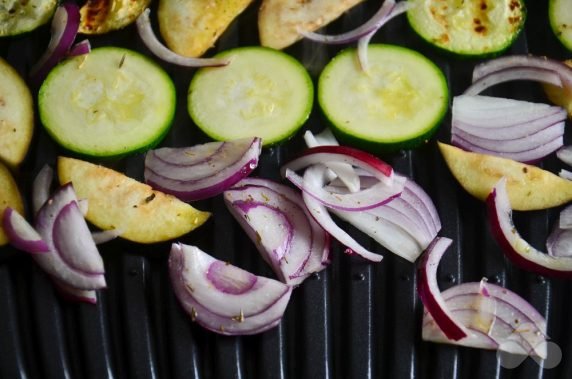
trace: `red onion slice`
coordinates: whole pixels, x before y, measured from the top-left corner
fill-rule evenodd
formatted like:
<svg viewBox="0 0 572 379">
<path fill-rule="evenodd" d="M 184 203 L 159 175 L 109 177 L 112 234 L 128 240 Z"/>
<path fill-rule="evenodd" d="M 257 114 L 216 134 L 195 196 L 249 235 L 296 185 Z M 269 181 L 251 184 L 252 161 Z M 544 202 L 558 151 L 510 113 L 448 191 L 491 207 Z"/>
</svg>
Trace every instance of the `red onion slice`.
<svg viewBox="0 0 572 379">
<path fill-rule="evenodd" d="M 546 243 L 547 252 L 550 256 L 557 257 L 572 257 L 572 229 L 564 229 L 560 227 L 556 226 L 548 237 Z"/>
<path fill-rule="evenodd" d="M 273 186 L 275 190 L 266 185 L 266 180 L 258 179 L 261 185 L 240 183 L 235 187 L 225 191 L 224 196 L 225 202 L 230 212 L 241 225 L 260 252 L 265 261 L 269 263 L 282 282 L 291 285 L 299 284 L 312 273 L 322 270 L 326 266 L 322 262 L 326 240 L 325 233 L 307 214 L 302 205 L 302 199 L 299 194 L 289 195 L 284 194 L 286 187 L 276 182 Z"/>
<path fill-rule="evenodd" d="M 412 180 L 400 175 L 395 176 L 406 180 L 400 196 L 385 204 L 377 208 L 372 209 L 370 212 L 375 213 L 380 209 L 389 208 L 402 213 L 410 222 L 419 225 L 417 226 L 423 230 L 419 233 L 425 236 L 429 235 L 431 240 L 436 236 L 441 227 L 440 219 L 434 204 L 431 199 L 423 189 Z M 379 182 L 378 180 L 369 175 L 360 175 L 360 182 L 363 188 L 369 188 Z M 336 177 L 329 185 L 324 188 L 332 192 L 344 192 L 344 188 Z M 408 222 L 402 222 L 401 226 L 409 230 Z M 422 235 L 417 239 L 420 244 L 424 245 Z M 411 234 L 418 235 L 412 230 L 417 230 L 417 227 L 411 230 Z M 423 246 L 424 250 L 427 246 Z"/>
<path fill-rule="evenodd" d="M 476 66 L 473 72 L 473 83 L 483 77 L 495 72 L 508 69 L 519 68 L 533 68 L 541 70 L 547 70 L 551 71 L 559 76 L 564 87 L 568 88 L 572 88 L 572 69 L 562 62 L 544 57 L 540 57 L 527 55 L 514 55 L 510 56 L 505 56 L 487 61 Z"/>
<path fill-rule="evenodd" d="M 558 87 L 562 87 L 562 81 L 560 76 L 556 73 L 548 69 L 523 67 L 521 68 L 509 68 L 492 72 L 473 81 L 472 85 L 467 88 L 464 93 L 466 95 L 477 95 L 492 86 L 502 83 L 517 80 L 526 80 L 537 81 L 542 83 L 554 85 Z"/>
<path fill-rule="evenodd" d="M 50 196 L 50 188 L 53 181 L 53 169 L 48 165 L 44 165 L 35 178 L 33 184 L 32 193 L 33 191 L 32 198 L 33 202 L 34 214 L 36 214 L 42 206 L 46 203 Z"/>
<path fill-rule="evenodd" d="M 97 296 L 96 291 L 92 290 L 84 290 L 75 288 L 68 285 L 52 277 L 51 279 L 54 286 L 60 296 L 64 299 L 71 302 L 82 302 L 90 304 L 97 304 Z"/>
<path fill-rule="evenodd" d="M 572 172 L 564 169 L 561 169 L 560 173 L 559 171 L 559 176 L 564 179 L 571 180 L 572 180 Z"/>
<path fill-rule="evenodd" d="M 191 319 L 207 329 L 220 334 L 231 335 L 239 335 L 260 333 L 277 325 L 282 317 L 291 295 L 292 288 L 275 280 L 255 276 L 243 270 L 213 258 L 196 247 L 180 244 L 172 244 L 169 260 L 169 269 L 171 281 L 177 298 Z"/>
<path fill-rule="evenodd" d="M 243 179 L 235 185 L 235 189 L 245 186 L 256 186 L 268 188 L 280 194 L 293 203 L 298 204 L 302 208 L 311 227 L 313 239 L 312 242 L 312 253 L 304 267 L 302 267 L 302 271 L 294 275 L 301 276 L 308 275 L 323 270 L 330 262 L 330 235 L 315 221 L 307 208 L 303 204 L 303 200 L 299 193 L 289 187 L 271 180 L 251 177 L 248 177 Z"/>
<path fill-rule="evenodd" d="M 554 257 L 537 250 L 521 237 L 514 225 L 512 221 L 512 211 L 506 189 L 506 179 L 502 178 L 495 186 L 487 198 L 486 201 L 491 228 L 493 234 L 506 256 L 516 265 L 526 270 L 534 272 L 546 276 L 568 278 L 572 278 L 572 258 L 566 257 Z"/>
<path fill-rule="evenodd" d="M 546 320 L 527 302 L 519 296 L 509 290 L 494 284 L 486 284 L 486 296 L 482 291 L 482 283 L 472 282 L 452 287 L 442 293 L 445 304 L 455 317 L 466 328 L 468 336 L 457 342 L 447 338 L 439 328 L 433 318 L 428 312 L 424 312 L 423 325 L 423 339 L 429 341 L 454 344 L 462 346 L 500 350 L 515 354 L 534 355 L 545 358 L 547 354 L 546 335 Z M 491 300 L 493 305 L 489 306 Z"/>
<path fill-rule="evenodd" d="M 569 166 L 572 166 L 572 145 L 568 145 L 563 147 L 556 152 L 556 155 L 560 161 L 561 161 Z"/>
<path fill-rule="evenodd" d="M 256 276 L 237 267 L 215 259 L 194 246 L 178 244 L 172 249 L 171 253 L 184 254 L 184 268 L 182 275 L 186 285 L 192 289 L 192 297 L 204 307 L 214 314 L 223 317 L 234 317 L 242 310 L 243 317 L 249 317 L 263 313 L 273 306 L 279 299 L 292 291 L 290 287 L 275 280 Z"/>
<path fill-rule="evenodd" d="M 33 255 L 34 260 L 50 275 L 72 287 L 88 290 L 103 288 L 107 285 L 103 273 L 103 264 L 83 218 L 77 206 L 77 199 L 70 183 L 58 189 L 39 211 L 36 219 L 35 228 L 51 249 L 48 253 Z M 80 250 L 74 251 L 59 251 L 57 246 L 64 249 L 76 247 Z M 79 269 L 74 268 L 69 262 L 78 267 Z M 74 225 L 70 225 L 73 220 Z"/>
<path fill-rule="evenodd" d="M 564 124 L 566 117 L 566 111 L 559 107 L 516 100 L 483 96 L 473 96 L 463 95 L 455 98 L 453 102 L 452 121 L 452 137 L 451 142 L 458 147 L 474 152 L 499 156 L 523 162 L 533 162 L 541 159 L 563 146 Z"/>
<path fill-rule="evenodd" d="M 86 39 L 72 46 L 67 54 L 67 56 L 72 57 L 76 56 L 85 55 L 91 52 L 91 45 L 89 40 Z"/>
<path fill-rule="evenodd" d="M 92 275 L 105 274 L 104 265 L 84 218 L 76 202 L 72 202 L 65 205 L 59 212 L 55 218 L 52 230 L 54 246 L 58 251 L 63 259 L 69 267 L 77 271 Z M 78 254 L 81 250 L 82 254 Z"/>
<path fill-rule="evenodd" d="M 377 242 L 388 250 L 401 257 L 411 262 L 415 261 L 424 250 L 413 235 L 407 230 L 393 222 L 387 217 L 382 217 L 377 214 L 373 214 L 369 212 L 354 212 L 335 210 L 331 210 L 334 214 L 355 227 L 372 238 Z"/>
<path fill-rule="evenodd" d="M 570 206 L 565 207 L 560 213 L 558 226 L 563 229 L 571 229 L 572 227 L 572 205 L 568 205 Z"/>
<path fill-rule="evenodd" d="M 471 142 L 485 149 L 503 151 L 508 153 L 513 152 L 520 152 L 532 149 L 555 139 L 563 136 L 566 123 L 562 120 L 551 124 L 545 124 L 538 128 L 540 130 L 520 136 L 516 134 L 523 134 L 522 130 L 505 139 L 497 138 L 505 135 L 508 130 L 504 128 L 495 129 L 469 126 L 463 125 L 462 129 L 453 124 L 452 129 L 452 137 L 458 137 Z M 482 135 L 476 135 L 472 133 L 473 129 L 477 129 L 476 134 Z M 532 121 L 528 126 L 536 122 Z M 524 126 L 520 129 L 527 129 Z M 552 122 L 550 119 L 546 122 Z M 481 136 L 486 134 L 486 137 Z"/>
<path fill-rule="evenodd" d="M 439 215 L 435 206 L 432 200 L 422 187 L 412 180 L 407 180 L 404 187 L 404 190 L 401 195 L 400 199 L 412 205 L 414 209 L 418 212 L 421 218 L 435 236 L 441 229 L 441 223 Z M 392 205 L 390 202 L 388 206 Z"/>
<path fill-rule="evenodd" d="M 312 178 L 313 175 L 326 175 L 325 170 L 315 170 L 311 167 L 306 170 L 304 178 L 300 177 L 292 170 L 286 168 L 285 177 L 293 183 L 298 188 L 314 198 L 328 208 L 343 211 L 362 211 L 369 210 L 387 203 L 400 195 L 403 189 L 404 180 L 397 180 L 396 178 L 390 186 L 381 181 L 369 188 L 353 193 L 333 193 L 324 189 L 320 184 L 325 182 L 324 178 Z"/>
<path fill-rule="evenodd" d="M 123 231 L 119 229 L 110 229 L 91 233 L 93 239 L 96 245 L 102 244 L 110 241 L 117 238 L 118 237 L 123 233 Z"/>
<path fill-rule="evenodd" d="M 257 167 L 262 145 L 261 138 L 254 137 L 225 142 L 213 142 L 188 148 L 162 148 L 148 152 L 145 161 L 145 181 L 155 188 L 178 197 L 185 201 L 193 201 L 216 196 L 249 174 Z"/>
<path fill-rule="evenodd" d="M 339 162 L 358 167 L 366 171 L 379 180 L 391 185 L 393 178 L 393 168 L 389 165 L 373 155 L 360 150 L 344 146 L 317 146 L 305 150 L 299 157 L 292 160 L 284 165 L 281 170 L 283 177 L 287 169 L 295 171 L 302 169 L 315 164 L 321 164 L 324 162 Z"/>
<path fill-rule="evenodd" d="M 32 254 L 49 252 L 50 248 L 47 244 L 33 227 L 28 223 L 24 217 L 11 207 L 7 207 L 4 211 L 2 220 L 4 230 L 11 244 L 18 249 Z"/>
<path fill-rule="evenodd" d="M 444 237 L 437 237 L 430 245 L 422 256 L 418 266 L 417 289 L 420 298 L 427 310 L 432 316 L 439 327 L 448 338 L 454 341 L 461 340 L 467 336 L 465 328 L 455 317 L 447 307 L 438 286 L 437 279 L 437 269 L 440 261 L 444 253 L 453 241 Z"/>
<path fill-rule="evenodd" d="M 529 150 L 514 152 L 510 152 L 502 151 L 500 145 L 497 150 L 491 150 L 484 148 L 457 135 L 456 135 L 452 139 L 453 144 L 465 150 L 477 153 L 500 156 L 500 157 L 507 158 L 520 162 L 531 163 L 540 160 L 560 148 L 563 144 L 563 136 L 558 137 L 542 145 L 532 148 Z"/>
<path fill-rule="evenodd" d="M 488 129 L 489 131 L 510 128 L 510 135 L 501 139 L 511 139 L 529 134 L 542 129 L 540 125 L 550 125 L 566 119 L 566 112 L 563 108 L 556 106 L 551 106 L 546 104 L 503 98 L 478 95 L 473 96 L 465 95 L 457 96 L 453 99 L 452 114 L 452 124 L 468 125 Z M 523 134 L 519 135 L 513 135 L 519 133 L 519 128 L 524 128 Z M 532 126 L 528 128 L 528 123 L 536 123 Z"/>
<path fill-rule="evenodd" d="M 30 74 L 33 80 L 38 83 L 46 77 L 48 73 L 58 62 L 64 58 L 74 41 L 78 31 L 80 20 L 80 16 L 79 7 L 73 2 L 66 1 L 57 8 L 52 21 L 51 28 L 51 38 L 47 49 L 40 59 L 32 68 Z"/>
<path fill-rule="evenodd" d="M 351 192 L 357 192 L 360 188 L 360 184 L 359 177 L 353 168 L 350 164 L 335 162 L 324 162 L 322 163 L 335 173 Z M 307 147 L 311 148 L 318 146 L 340 146 L 330 129 L 326 128 L 319 134 L 315 137 L 311 131 L 305 131 L 304 137 Z"/>
<path fill-rule="evenodd" d="M 353 252 L 368 260 L 375 262 L 380 262 L 383 258 L 383 256 L 372 252 L 366 249 L 336 224 L 329 214 L 326 207 L 305 192 L 302 195 L 306 207 L 316 222 L 334 238 Z M 304 175 L 304 181 L 309 174 L 309 179 L 315 180 L 326 176 L 322 174 L 315 175 L 311 173 L 312 170 L 325 170 L 325 167 L 317 165 L 307 169 Z M 323 186 L 323 182 L 318 184 Z"/>
<path fill-rule="evenodd" d="M 141 39 L 150 51 L 158 57 L 167 62 L 181 66 L 188 67 L 224 66 L 230 63 L 230 61 L 224 59 L 208 58 L 195 58 L 182 56 L 173 52 L 162 44 L 157 38 L 152 28 L 149 15 L 151 10 L 145 9 L 137 19 L 136 24 L 138 33 Z"/>
</svg>

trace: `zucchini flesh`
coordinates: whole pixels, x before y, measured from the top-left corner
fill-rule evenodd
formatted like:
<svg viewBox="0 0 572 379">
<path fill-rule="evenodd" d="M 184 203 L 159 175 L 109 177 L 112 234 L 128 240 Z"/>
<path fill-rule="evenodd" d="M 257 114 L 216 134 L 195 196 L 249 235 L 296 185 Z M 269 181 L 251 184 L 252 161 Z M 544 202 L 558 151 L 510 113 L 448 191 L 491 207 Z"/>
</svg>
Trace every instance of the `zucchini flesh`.
<svg viewBox="0 0 572 379">
<path fill-rule="evenodd" d="M 248 137 L 261 137 L 265 147 L 288 139 L 299 129 L 309 116 L 313 101 L 313 86 L 311 78 L 303 65 L 287 54 L 273 49 L 261 47 L 244 47 L 226 51 L 214 57 L 229 59 L 231 63 L 223 67 L 199 69 L 191 82 L 188 99 L 188 110 L 195 124 L 206 134 L 216 140 L 225 141 Z"/>
<path fill-rule="evenodd" d="M 416 33 L 429 43 L 439 48 L 455 54 L 467 56 L 485 56 L 502 52 L 510 46 L 523 28 L 526 14 L 525 6 L 523 0 L 409 0 L 416 3 L 407 13 L 409 23 Z"/>
<path fill-rule="evenodd" d="M 40 89 L 39 96 L 39 113 L 42 123 L 50 135 L 62 146 L 81 155 L 101 157 L 117 157 L 147 149 L 157 144 L 167 133 L 174 115 L 176 100 L 174 84 L 166 73 L 156 64 L 141 54 L 122 48 L 105 47 L 92 50 L 89 54 L 72 58 L 63 62 L 50 72 Z"/>
<path fill-rule="evenodd" d="M 557 37 L 566 48 L 572 51 L 572 0 L 550 0 L 549 5 L 549 18 L 551 27 Z"/>
<path fill-rule="evenodd" d="M 370 68 L 366 73 L 361 69 L 355 49 L 348 49 L 342 52 L 326 65 L 319 79 L 318 86 L 318 102 L 324 114 L 329 121 L 335 133 L 342 141 L 356 145 L 364 149 L 379 152 L 393 151 L 404 148 L 413 148 L 427 139 L 436 129 L 447 110 L 448 102 L 448 89 L 446 80 L 440 69 L 428 59 L 416 51 L 397 46 L 387 45 L 370 45 L 368 49 Z"/>
<path fill-rule="evenodd" d="M 31 31 L 48 22 L 54 13 L 58 3 L 57 0 L 30 0 L 26 1 L 14 0 L 2 0 L 0 3 L 0 37 L 5 36 L 12 36 Z"/>
</svg>

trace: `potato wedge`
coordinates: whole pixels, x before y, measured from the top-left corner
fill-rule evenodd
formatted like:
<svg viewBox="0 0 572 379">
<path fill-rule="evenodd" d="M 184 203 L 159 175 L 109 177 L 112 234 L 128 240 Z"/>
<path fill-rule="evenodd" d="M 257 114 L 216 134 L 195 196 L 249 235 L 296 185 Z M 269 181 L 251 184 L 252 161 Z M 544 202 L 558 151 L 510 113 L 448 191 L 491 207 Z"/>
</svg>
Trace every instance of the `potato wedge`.
<svg viewBox="0 0 572 379">
<path fill-rule="evenodd" d="M 440 150 L 452 174 L 466 191 L 477 198 L 484 201 L 496 183 L 503 176 L 507 178 L 507 190 L 511 203 L 512 209 L 524 211 L 544 209 L 564 204 L 572 200 L 572 182 L 537 167 L 525 164 L 508 159 L 489 155 L 468 152 L 447 144 L 439 143 Z"/>
<path fill-rule="evenodd" d="M 292 0 L 263 0 L 259 13 L 258 19 L 259 35 L 261 45 L 277 49 L 283 49 L 291 45 L 301 39 L 300 31 L 314 31 L 324 26 L 338 18 L 346 11 L 364 0 L 314 0 L 310 1 Z"/>
<path fill-rule="evenodd" d="M 59 156 L 57 164 L 59 180 L 62 185 L 71 181 L 79 199 L 88 199 L 87 220 L 103 230 L 116 228 L 122 231 L 121 237 L 138 243 L 152 243 L 169 240 L 178 237 L 191 231 L 203 224 L 209 217 L 211 213 L 200 211 L 170 195 L 154 190 L 149 186 L 139 182 L 111 169 L 81 160 Z"/>
<path fill-rule="evenodd" d="M 546 94 L 549 100 L 553 103 L 562 107 L 566 109 L 569 117 L 572 119 L 572 88 L 563 88 L 548 84 L 544 84 L 543 87 Z M 572 59 L 567 60 L 563 62 L 572 68 Z"/>
<path fill-rule="evenodd" d="M 9 64 L 0 57 L 0 160 L 7 164 L 10 168 L 15 168 L 24 160 L 32 139 L 34 124 L 34 112 L 32 96 L 29 89 L 16 70 Z"/>
<path fill-rule="evenodd" d="M 245 10 L 252 0 L 159 0 L 158 17 L 160 32 L 169 48 L 180 55 L 191 57 L 198 57 L 203 55 L 216 41 L 234 19 Z"/>
<path fill-rule="evenodd" d="M 121 29 L 134 22 L 137 18 L 149 5 L 151 0 L 88 0 L 80 9 L 80 21 L 79 32 L 85 34 L 102 34 L 116 30 Z"/>
<path fill-rule="evenodd" d="M 24 214 L 24 208 L 22 198 L 18 186 L 8 168 L 1 163 L 0 164 L 0 246 L 6 245 L 9 241 L 3 229 L 2 220 L 3 215 L 6 208 L 9 207 L 13 208 L 21 214 Z"/>
</svg>

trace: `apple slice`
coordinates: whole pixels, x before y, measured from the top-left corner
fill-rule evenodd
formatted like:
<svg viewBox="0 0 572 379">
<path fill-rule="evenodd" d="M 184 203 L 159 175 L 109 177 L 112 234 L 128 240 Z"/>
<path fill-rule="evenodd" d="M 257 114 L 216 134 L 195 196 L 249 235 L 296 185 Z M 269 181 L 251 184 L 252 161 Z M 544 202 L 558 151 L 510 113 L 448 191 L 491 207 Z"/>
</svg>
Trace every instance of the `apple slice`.
<svg viewBox="0 0 572 379">
<path fill-rule="evenodd" d="M 20 192 L 16 183 L 9 170 L 0 162 L 0 219 L 2 219 L 5 209 L 9 207 L 15 210 L 20 214 L 24 214 L 24 208 L 22 198 Z M 2 221 L 0 224 L 0 246 L 6 245 L 9 241 L 9 240 L 4 230 Z M 4 140 L 0 138 L 0 146 Z M 0 92 L 2 92 L 2 87 L 0 87 Z"/>
<path fill-rule="evenodd" d="M 190 232 L 204 223 L 211 213 L 200 211 L 170 195 L 154 190 L 149 186 L 108 168 L 81 160 L 64 157 L 58 157 L 58 176 L 61 184 L 72 182 L 77 195 L 79 199 L 87 199 L 89 206 L 86 219 L 101 229 L 118 229 L 123 231 L 121 237 L 138 243 L 153 243 L 173 239 Z"/>
<path fill-rule="evenodd" d="M 544 209 L 561 205 L 572 200 L 572 181 L 569 181 L 540 168 L 504 158 L 483 154 L 468 152 L 444 143 L 438 143 L 439 147 L 444 158 L 453 175 L 465 190 L 480 200 L 484 201 L 495 185 L 502 177 L 506 177 L 507 183 L 507 189 L 512 209 L 524 211 Z"/>
<path fill-rule="evenodd" d="M 168 47 L 178 54 L 190 57 L 200 57 L 213 45 L 234 19 L 246 9 L 252 0 L 213 1 L 209 0 L 160 0 L 158 7 L 158 17 L 160 32 Z"/>
<path fill-rule="evenodd" d="M 260 42 L 262 46 L 270 47 L 276 49 L 283 49 L 291 45 L 302 38 L 301 31 L 310 32 L 315 31 L 335 20 L 348 10 L 364 0 L 340 0 L 336 1 L 326 0 L 301 1 L 299 0 L 264 0 L 260 8 L 258 22 Z"/>
<path fill-rule="evenodd" d="M 0 160 L 12 168 L 16 168 L 24 159 L 28 150 L 32 138 L 34 123 L 34 112 L 32 96 L 29 89 L 16 70 L 0 57 Z"/>
</svg>

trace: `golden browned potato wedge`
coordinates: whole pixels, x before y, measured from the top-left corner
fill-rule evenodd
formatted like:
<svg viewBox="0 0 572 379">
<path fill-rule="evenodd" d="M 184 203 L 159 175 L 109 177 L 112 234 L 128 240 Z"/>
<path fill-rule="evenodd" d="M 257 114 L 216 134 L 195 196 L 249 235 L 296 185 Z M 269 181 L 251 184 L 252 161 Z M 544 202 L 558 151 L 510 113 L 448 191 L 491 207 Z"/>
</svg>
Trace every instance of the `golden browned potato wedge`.
<svg viewBox="0 0 572 379">
<path fill-rule="evenodd" d="M 169 48 L 180 55 L 191 57 L 199 57 L 212 47 L 216 41 L 234 19 L 245 10 L 252 0 L 159 0 L 158 17 L 160 32 Z"/>
<path fill-rule="evenodd" d="M 263 0 L 259 13 L 258 21 L 260 42 L 262 46 L 278 49 L 282 49 L 287 47 L 301 39 L 300 31 L 314 31 L 326 25 L 339 17 L 346 11 L 359 3 L 363 0 L 285 0 Z"/>
<path fill-rule="evenodd" d="M 15 181 L 7 167 L 0 163 L 0 246 L 6 245 L 9 241 L 3 229 L 2 223 L 2 219 L 4 212 L 7 207 L 13 208 L 21 214 L 24 214 L 24 210 L 22 198 L 17 185 Z"/>
<path fill-rule="evenodd" d="M 28 150 L 33 135 L 34 119 L 34 110 L 32 97 L 30 91 L 25 83 L 13 67 L 10 66 L 7 62 L 0 58 L 0 161 L 2 161 L 12 168 L 17 167 L 24 159 Z"/>
<path fill-rule="evenodd" d="M 89 0 L 81 7 L 80 12 L 81 17 L 79 31 L 80 33 L 89 34 L 102 34 L 123 28 L 135 21 L 142 11 L 148 7 L 151 0 Z"/>
<path fill-rule="evenodd" d="M 570 118 L 572 118 L 572 88 L 563 88 L 552 85 L 546 84 L 543 86 L 546 94 L 550 101 L 566 109 Z M 572 68 L 572 59 L 567 60 L 563 62 Z"/>
<path fill-rule="evenodd" d="M 468 152 L 447 144 L 439 143 L 440 150 L 452 174 L 466 191 L 480 200 L 485 200 L 491 190 L 501 177 L 507 177 L 507 190 L 511 203 L 512 208 L 519 211 L 544 209 L 564 204 L 572 200 L 572 181 L 561 178 L 548 171 L 512 160 L 489 155 Z"/>
<path fill-rule="evenodd" d="M 200 211 L 170 195 L 154 190 L 149 186 L 108 168 L 73 158 L 59 157 L 58 162 L 58 174 L 61 185 L 71 181 L 79 199 L 87 199 L 88 205 L 87 220 L 102 229 L 117 229 L 122 232 L 121 237 L 135 242 L 146 243 L 151 243 L 169 240 L 190 232 L 204 223 L 211 214 Z"/>
</svg>

